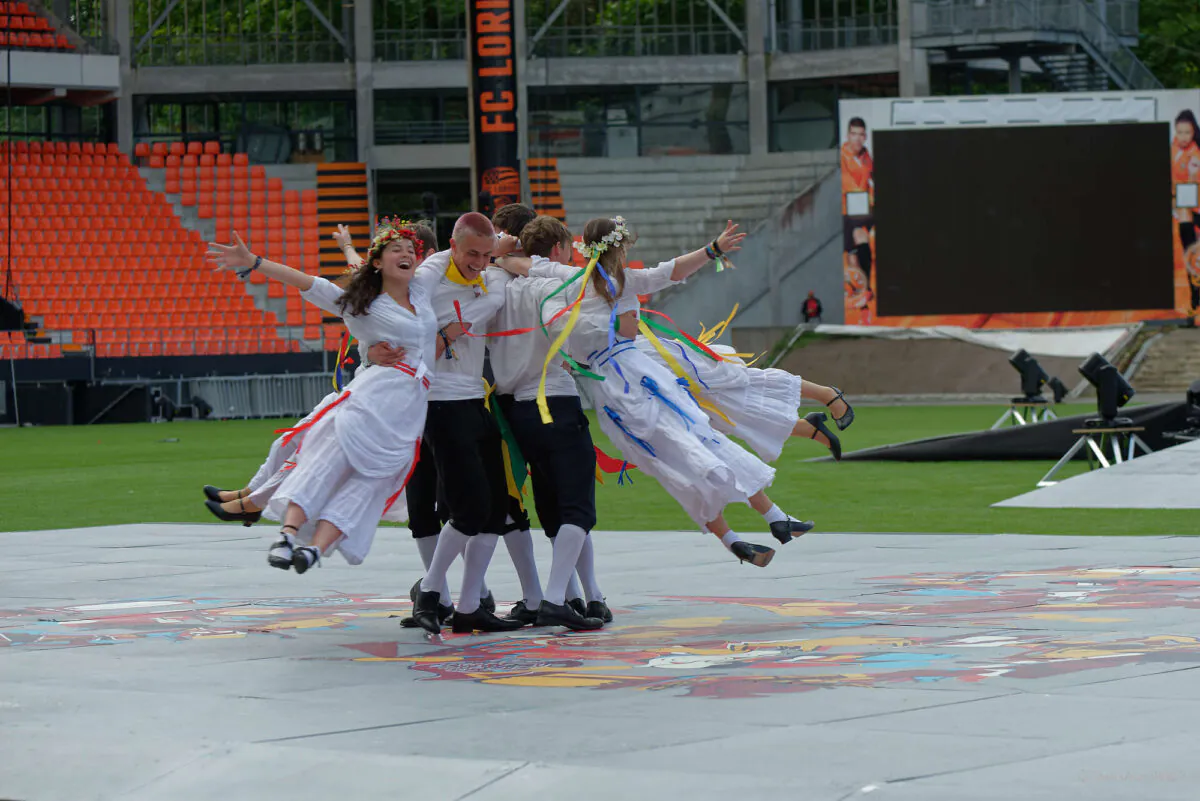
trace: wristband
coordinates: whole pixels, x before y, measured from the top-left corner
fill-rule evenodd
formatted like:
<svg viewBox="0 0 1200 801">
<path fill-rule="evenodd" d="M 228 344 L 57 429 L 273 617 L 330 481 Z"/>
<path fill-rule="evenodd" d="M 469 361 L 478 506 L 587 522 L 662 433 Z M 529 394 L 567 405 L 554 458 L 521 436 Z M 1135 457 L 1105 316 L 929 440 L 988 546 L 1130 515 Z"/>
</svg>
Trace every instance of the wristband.
<svg viewBox="0 0 1200 801">
<path fill-rule="evenodd" d="M 715 253 L 711 245 L 705 245 L 704 251 L 709 260 L 716 260 L 718 257 L 717 253 Z"/>
<path fill-rule="evenodd" d="M 721 249 L 718 244 L 718 240 L 715 238 L 709 246 L 718 257 L 724 255 L 723 251 Z"/>
<path fill-rule="evenodd" d="M 444 344 L 444 358 L 449 359 L 455 358 L 452 348 L 451 342 L 446 333 L 444 328 L 438 330 L 438 333 Z"/>
<path fill-rule="evenodd" d="M 262 256 L 257 256 L 253 265 L 245 270 L 236 271 L 237 276 L 242 279 L 246 278 L 251 272 L 258 270 L 264 260 Z"/>
</svg>

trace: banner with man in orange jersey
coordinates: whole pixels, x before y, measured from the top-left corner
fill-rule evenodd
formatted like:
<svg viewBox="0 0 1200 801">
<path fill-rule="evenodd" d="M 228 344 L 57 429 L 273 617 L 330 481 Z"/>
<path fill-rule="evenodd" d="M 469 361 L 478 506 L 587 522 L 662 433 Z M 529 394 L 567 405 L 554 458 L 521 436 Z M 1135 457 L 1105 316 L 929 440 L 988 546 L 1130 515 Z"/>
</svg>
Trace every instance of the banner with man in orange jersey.
<svg viewBox="0 0 1200 801">
<path fill-rule="evenodd" d="M 513 0 L 468 0 L 468 54 L 472 104 L 472 128 L 471 132 L 473 204 L 477 210 L 490 216 L 497 208 L 521 201 L 521 189 L 518 136 L 516 67 L 518 62 L 515 44 Z"/>
<path fill-rule="evenodd" d="M 839 118 L 844 121 L 840 151 L 843 227 L 844 314 L 846 324 L 893 326 L 962 326 L 972 328 L 1024 328 L 1098 326 L 1194 316 L 1200 308 L 1200 127 L 1196 115 L 1200 107 L 1200 92 L 1193 90 L 1153 92 L 1119 92 L 993 96 L 846 100 L 839 103 Z M 953 126 L 1066 125 L 1077 123 L 1124 122 L 1160 122 L 1170 131 L 1172 220 L 1169 226 L 1164 218 L 1163 235 L 1173 237 L 1175 308 L 1116 311 L 1080 311 L 884 316 L 877 315 L 877 258 L 875 222 L 876 184 L 871 137 L 875 131 L 914 128 L 945 128 Z M 978 280 L 984 292 L 987 281 L 972 273 L 969 253 L 964 253 L 963 280 Z M 884 202 L 905 202 L 903 188 L 885 187 Z M 1137 280 L 1137 265 L 1130 265 L 1130 280 Z"/>
</svg>

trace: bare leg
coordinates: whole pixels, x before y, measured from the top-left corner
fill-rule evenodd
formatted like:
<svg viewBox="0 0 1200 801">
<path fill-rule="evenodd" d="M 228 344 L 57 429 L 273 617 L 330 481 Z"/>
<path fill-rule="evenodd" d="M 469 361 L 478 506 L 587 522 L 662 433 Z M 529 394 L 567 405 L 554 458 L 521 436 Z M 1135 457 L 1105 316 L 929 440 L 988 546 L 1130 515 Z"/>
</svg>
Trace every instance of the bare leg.
<svg viewBox="0 0 1200 801">
<path fill-rule="evenodd" d="M 800 419 L 793 428 L 790 436 L 812 439 L 828 448 L 830 444 L 828 439 L 823 433 L 817 432 L 814 426 L 806 420 Z"/>
<path fill-rule="evenodd" d="M 237 499 L 223 502 L 220 506 L 227 512 L 236 514 L 241 512 L 250 513 L 261 511 L 261 508 L 247 500 L 241 499 Z"/>
<path fill-rule="evenodd" d="M 731 529 L 726 522 L 722 514 L 712 521 L 706 524 L 706 528 L 720 540 L 725 535 L 729 533 Z M 723 539 L 721 544 L 725 545 Z"/>
<path fill-rule="evenodd" d="M 323 555 L 328 552 L 337 541 L 343 536 L 343 532 L 327 520 L 319 520 L 313 536 L 312 546 L 320 550 Z"/>
<path fill-rule="evenodd" d="M 222 491 L 219 493 L 220 499 L 223 504 L 231 501 L 235 501 L 243 497 L 248 496 L 251 492 L 250 487 L 246 487 L 235 491 Z M 238 511 L 236 510 L 228 509 L 225 511 Z"/>
<path fill-rule="evenodd" d="M 802 398 L 806 398 L 818 401 L 823 405 L 828 404 L 836 398 L 836 392 L 830 387 L 818 384 L 802 379 L 801 394 Z M 839 399 L 830 406 L 830 412 L 835 417 L 842 417 L 846 412 L 848 407 L 844 400 Z M 794 428 L 793 435 L 797 435 Z"/>
<path fill-rule="evenodd" d="M 751 507 L 760 514 L 765 514 L 775 505 L 766 494 L 765 491 L 760 491 L 748 499 Z"/>
</svg>

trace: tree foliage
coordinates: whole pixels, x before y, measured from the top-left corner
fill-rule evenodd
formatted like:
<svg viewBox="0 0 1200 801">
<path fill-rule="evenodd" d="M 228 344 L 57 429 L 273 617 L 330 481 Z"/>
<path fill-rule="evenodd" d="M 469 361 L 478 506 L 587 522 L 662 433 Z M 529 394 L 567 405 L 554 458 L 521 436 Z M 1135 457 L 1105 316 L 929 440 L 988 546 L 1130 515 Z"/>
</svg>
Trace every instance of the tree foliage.
<svg viewBox="0 0 1200 801">
<path fill-rule="evenodd" d="M 1139 14 L 1140 42 L 1136 49 L 1137 55 L 1167 88 L 1200 88 L 1200 4 L 1195 0 L 1141 0 Z"/>
</svg>

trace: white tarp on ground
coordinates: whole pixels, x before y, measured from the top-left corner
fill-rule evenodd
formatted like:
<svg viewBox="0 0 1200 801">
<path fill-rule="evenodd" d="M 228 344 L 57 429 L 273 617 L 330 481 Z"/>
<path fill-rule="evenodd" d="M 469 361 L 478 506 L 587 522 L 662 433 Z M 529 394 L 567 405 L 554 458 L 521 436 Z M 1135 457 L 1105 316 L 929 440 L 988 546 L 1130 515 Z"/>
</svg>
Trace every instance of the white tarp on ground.
<svg viewBox="0 0 1200 801">
<path fill-rule="evenodd" d="M 1094 470 L 1057 483 L 992 505 L 998 507 L 1050 508 L 1171 509 L 1200 509 L 1200 441 L 1193 441 L 1139 457 L 1108 468 Z"/>
<path fill-rule="evenodd" d="M 916 327 L 912 328 L 821 324 L 815 328 L 817 333 L 840 336 L 875 337 L 890 339 L 954 339 L 986 347 L 1012 352 L 1023 349 L 1035 356 L 1086 357 L 1094 353 L 1105 353 L 1134 327 L 1128 326 L 1050 329 L 981 330 L 954 326 Z"/>
</svg>

